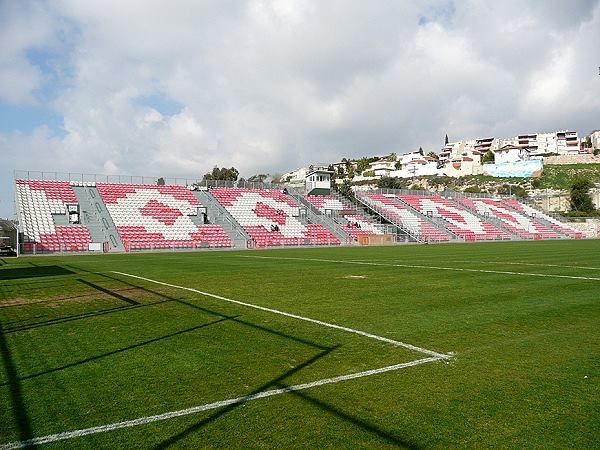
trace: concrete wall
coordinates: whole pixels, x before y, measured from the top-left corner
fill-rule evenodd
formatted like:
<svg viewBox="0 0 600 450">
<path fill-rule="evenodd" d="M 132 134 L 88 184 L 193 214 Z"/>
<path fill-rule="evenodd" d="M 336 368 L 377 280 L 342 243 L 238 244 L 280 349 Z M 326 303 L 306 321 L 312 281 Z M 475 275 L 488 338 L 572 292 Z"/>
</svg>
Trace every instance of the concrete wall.
<svg viewBox="0 0 600 450">
<path fill-rule="evenodd" d="M 544 157 L 543 159 L 545 165 L 566 165 L 570 164 L 593 163 L 600 163 L 600 155 L 596 156 L 589 154 L 583 154 L 579 155 L 564 155 Z"/>
<path fill-rule="evenodd" d="M 595 239 L 600 237 L 600 219 L 587 219 L 586 222 L 579 223 L 575 222 L 570 222 L 569 225 L 574 228 L 578 230 L 583 232 L 586 238 Z"/>
</svg>

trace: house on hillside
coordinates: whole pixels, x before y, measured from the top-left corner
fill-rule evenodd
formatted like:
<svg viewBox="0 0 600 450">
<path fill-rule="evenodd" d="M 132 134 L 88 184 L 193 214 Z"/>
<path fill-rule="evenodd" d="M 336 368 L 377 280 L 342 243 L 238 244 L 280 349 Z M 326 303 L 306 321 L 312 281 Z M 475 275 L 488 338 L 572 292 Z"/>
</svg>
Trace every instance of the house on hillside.
<svg viewBox="0 0 600 450">
<path fill-rule="evenodd" d="M 379 160 L 372 162 L 367 170 L 374 172 L 375 176 L 382 177 L 386 176 L 390 176 L 390 173 L 395 170 L 395 166 L 396 162 L 394 161 L 389 161 L 386 159 L 379 159 Z"/>
<path fill-rule="evenodd" d="M 494 150 L 494 161 L 496 164 L 518 162 L 518 161 L 529 160 L 532 150 L 528 145 L 506 145 L 498 149 Z"/>
<path fill-rule="evenodd" d="M 530 156 L 538 156 L 550 154 L 566 155 L 579 153 L 580 149 L 580 140 L 576 131 L 561 131 L 545 133 L 539 133 L 521 134 L 514 138 L 501 140 L 502 147 L 507 145 L 520 146 L 525 146 L 530 147 Z"/>
</svg>

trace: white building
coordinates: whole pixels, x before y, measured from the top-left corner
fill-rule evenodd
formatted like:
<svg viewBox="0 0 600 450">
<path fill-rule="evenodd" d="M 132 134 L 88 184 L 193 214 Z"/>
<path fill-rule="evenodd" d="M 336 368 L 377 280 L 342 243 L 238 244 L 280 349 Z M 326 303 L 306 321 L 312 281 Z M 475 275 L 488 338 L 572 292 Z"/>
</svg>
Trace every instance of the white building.
<svg viewBox="0 0 600 450">
<path fill-rule="evenodd" d="M 526 146 L 530 148 L 531 152 L 531 156 L 538 156 L 552 153 L 562 155 L 575 154 L 579 153 L 580 147 L 580 140 L 576 131 L 567 131 L 561 131 L 545 133 L 521 134 L 514 138 L 502 140 L 501 145 L 503 147 L 507 145 L 520 146 Z"/>
<path fill-rule="evenodd" d="M 529 146 L 523 145 L 507 145 L 493 151 L 494 155 L 494 161 L 496 164 L 509 163 L 527 160 L 530 158 L 531 150 Z"/>
<path fill-rule="evenodd" d="M 310 195 L 326 195 L 330 194 L 331 186 L 331 176 L 332 172 L 328 170 L 324 167 L 316 167 L 310 166 L 313 168 L 307 174 L 305 180 L 306 193 Z"/>
<path fill-rule="evenodd" d="M 438 165 L 442 170 L 443 175 L 454 177 L 458 177 L 468 175 L 477 175 L 482 173 L 482 164 L 481 166 L 482 157 L 488 150 L 497 148 L 499 144 L 499 139 L 493 138 L 474 139 L 466 140 L 447 144 L 440 152 Z"/>
<path fill-rule="evenodd" d="M 421 176 L 442 175 L 442 170 L 438 168 L 438 161 L 434 158 L 422 155 L 420 152 L 414 152 L 401 155 L 400 159 L 401 169 L 390 172 L 390 177 L 408 178 Z"/>
<path fill-rule="evenodd" d="M 306 177 L 308 172 L 308 168 L 299 168 L 295 170 L 284 174 L 281 177 L 282 182 L 289 185 L 294 186 L 299 186 L 304 185 Z"/>
<path fill-rule="evenodd" d="M 373 171 L 376 176 L 381 177 L 385 176 L 389 176 L 391 172 L 396 170 L 395 166 L 396 162 L 394 161 L 389 161 L 386 159 L 380 159 L 370 164 L 368 171 Z"/>
<path fill-rule="evenodd" d="M 600 150 L 600 130 L 594 130 L 586 137 L 586 141 L 589 138 L 591 142 L 592 148 L 594 150 Z"/>
</svg>

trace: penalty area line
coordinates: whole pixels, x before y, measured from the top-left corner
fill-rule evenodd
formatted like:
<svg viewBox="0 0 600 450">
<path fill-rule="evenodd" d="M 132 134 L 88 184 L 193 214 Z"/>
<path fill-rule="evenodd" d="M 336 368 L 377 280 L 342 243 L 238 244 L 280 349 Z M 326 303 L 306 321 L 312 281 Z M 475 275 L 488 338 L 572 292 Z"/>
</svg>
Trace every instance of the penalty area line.
<svg viewBox="0 0 600 450">
<path fill-rule="evenodd" d="M 600 281 L 600 278 L 596 277 L 573 276 L 569 275 L 549 274 L 522 272 L 506 271 L 479 269 L 423 265 L 411 264 L 384 263 L 356 260 L 340 260 L 316 258 L 282 257 L 267 256 L 247 255 L 235 255 L 236 257 L 243 258 L 286 260 L 308 261 L 321 262 L 374 266 L 426 269 L 450 271 L 484 273 L 523 276 L 551 278 L 572 279 L 577 280 Z"/>
<path fill-rule="evenodd" d="M 291 393 L 320 386 L 381 374 L 436 361 L 444 360 L 446 357 L 429 357 L 412 361 L 364 371 L 350 374 L 333 377 L 271 390 L 264 391 L 240 397 L 228 399 L 175 411 L 109 424 L 39 437 L 0 445 L 0 450 L 16 449 L 45 444 L 100 433 L 109 432 L 119 429 L 137 426 L 188 415 L 232 405 L 240 404 L 259 399 L 287 393 Z"/>
<path fill-rule="evenodd" d="M 316 324 L 321 326 L 356 334 L 361 336 L 391 344 L 395 346 L 401 347 L 437 358 L 452 358 L 452 355 L 438 352 L 403 342 L 394 340 L 359 330 L 354 329 L 290 313 L 283 311 L 252 304 L 191 288 L 172 284 L 151 279 L 131 274 L 115 271 L 111 271 L 113 273 L 157 284 L 165 286 L 188 291 L 231 303 L 283 316 Z"/>
</svg>

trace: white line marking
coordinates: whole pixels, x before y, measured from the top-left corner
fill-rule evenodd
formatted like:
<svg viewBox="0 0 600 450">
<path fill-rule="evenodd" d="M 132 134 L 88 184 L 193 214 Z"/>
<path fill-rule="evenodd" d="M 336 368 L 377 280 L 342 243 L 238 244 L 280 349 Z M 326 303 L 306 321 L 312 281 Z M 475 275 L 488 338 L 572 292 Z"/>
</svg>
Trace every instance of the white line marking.
<svg viewBox="0 0 600 450">
<path fill-rule="evenodd" d="M 554 264 L 542 263 L 514 262 L 498 261 L 487 261 L 465 260 L 457 260 L 451 259 L 446 262 L 457 263 L 486 264 L 513 265 L 533 266 L 546 267 L 573 268 L 577 269 L 592 270 L 600 270 L 600 267 L 579 266 L 573 265 Z M 417 259 L 419 260 L 412 259 L 413 261 L 428 262 L 431 260 L 425 259 Z M 370 259 L 367 261 L 385 261 L 383 260 L 378 260 Z M 387 260 L 394 262 L 399 260 Z"/>
<path fill-rule="evenodd" d="M 444 359 L 444 357 L 429 357 L 408 362 L 360 372 L 328 378 L 282 388 L 259 392 L 245 396 L 224 400 L 180 410 L 109 424 L 39 437 L 0 445 L 0 450 L 16 449 L 31 446 L 35 446 L 88 435 L 107 432 L 123 428 L 132 427 L 188 415 L 223 407 L 286 393 L 290 393 L 311 388 L 365 377 L 415 366 Z"/>
<path fill-rule="evenodd" d="M 575 276 L 552 274 L 530 273 L 507 271 L 502 271 L 479 269 L 463 268 L 419 265 L 411 264 L 400 264 L 380 263 L 356 260 L 340 260 L 313 258 L 283 257 L 260 256 L 250 255 L 236 255 L 236 257 L 245 258 L 271 259 L 286 260 L 295 260 L 306 261 L 325 262 L 351 264 L 395 267 L 414 268 L 453 271 L 500 274 L 537 277 L 557 278 L 583 280 L 600 281 L 599 277 L 591 277 Z"/>
<path fill-rule="evenodd" d="M 490 261 L 454 261 L 457 262 L 468 262 L 486 264 L 499 264 L 514 265 L 533 266 L 548 267 L 571 268 L 589 270 L 600 270 L 600 267 L 577 266 L 573 265 L 563 265 L 557 264 L 537 263 L 515 262 Z"/>
<path fill-rule="evenodd" d="M 252 304 L 232 299 L 191 288 L 176 285 L 117 271 L 111 272 L 121 275 L 138 279 L 157 284 L 174 288 L 185 290 L 235 304 L 268 312 L 300 320 L 317 324 L 326 327 L 344 331 L 377 340 L 408 349 L 437 358 L 451 358 L 451 355 L 444 354 L 406 343 L 379 336 L 366 332 L 302 316 L 278 310 Z"/>
</svg>

